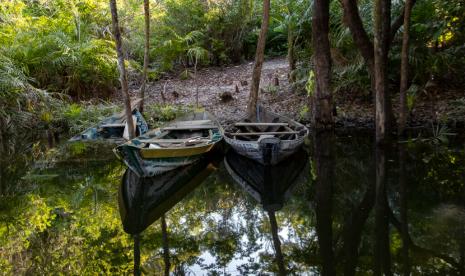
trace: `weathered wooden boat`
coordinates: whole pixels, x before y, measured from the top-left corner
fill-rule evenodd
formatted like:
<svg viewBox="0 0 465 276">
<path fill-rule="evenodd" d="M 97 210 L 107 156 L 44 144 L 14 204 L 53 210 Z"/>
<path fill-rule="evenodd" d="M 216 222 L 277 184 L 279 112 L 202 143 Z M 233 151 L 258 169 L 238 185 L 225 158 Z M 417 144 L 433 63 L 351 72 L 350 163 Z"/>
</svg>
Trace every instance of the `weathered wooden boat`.
<svg viewBox="0 0 465 276">
<path fill-rule="evenodd" d="M 207 112 L 194 112 L 168 124 L 163 127 L 147 132 L 146 134 L 133 139 L 124 144 L 119 146 L 114 149 L 115 154 L 124 161 L 126 165 L 140 177 L 150 177 L 183 166 L 191 164 L 196 161 L 204 154 L 208 152 L 212 149 L 222 140 L 224 131 L 222 127 L 212 115 Z"/>
<path fill-rule="evenodd" d="M 140 233 L 169 210 L 200 184 L 217 167 L 207 158 L 203 158 L 193 164 L 179 168 L 151 178 L 141 178 L 131 170 L 127 169 L 122 179 L 119 191 L 119 209 L 122 223 L 125 231 L 130 234 L 136 234 Z"/>
<path fill-rule="evenodd" d="M 295 187 L 300 183 L 304 182 L 306 178 L 303 174 L 310 172 L 304 168 L 308 165 L 308 156 L 305 151 L 301 149 L 295 153 L 288 159 L 275 165 L 264 165 L 250 159 L 230 150 L 226 155 L 224 159 L 225 166 L 228 172 L 235 181 L 239 185 L 259 203 L 263 205 L 263 208 L 267 211 L 276 211 L 281 209 L 286 200 L 290 197 Z"/>
<path fill-rule="evenodd" d="M 69 141 L 73 142 L 76 141 L 83 141 L 106 140 L 114 140 L 117 142 L 123 142 L 124 140 L 128 140 L 129 136 L 126 115 L 124 111 L 113 115 L 103 120 L 95 126 L 87 129 L 83 132 L 71 138 Z M 140 100 L 136 100 L 131 103 L 132 114 L 132 118 L 134 122 L 136 136 L 142 135 L 148 131 L 148 125 L 145 120 L 143 116 L 138 109 L 140 104 Z"/>
<path fill-rule="evenodd" d="M 276 164 L 297 151 L 301 147 L 310 131 L 303 125 L 293 120 L 264 109 L 262 106 L 257 106 L 257 113 L 253 116 L 247 116 L 228 126 L 224 136 L 225 140 L 237 153 L 257 161 L 263 164 Z"/>
</svg>

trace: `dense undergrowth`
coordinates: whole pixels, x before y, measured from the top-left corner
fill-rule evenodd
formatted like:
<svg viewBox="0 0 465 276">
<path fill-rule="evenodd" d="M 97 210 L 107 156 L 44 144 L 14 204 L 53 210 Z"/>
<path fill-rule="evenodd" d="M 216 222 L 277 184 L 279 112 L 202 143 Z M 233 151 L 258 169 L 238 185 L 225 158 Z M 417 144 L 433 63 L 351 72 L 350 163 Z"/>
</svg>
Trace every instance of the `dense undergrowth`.
<svg viewBox="0 0 465 276">
<path fill-rule="evenodd" d="M 54 128 L 75 131 L 89 125 L 93 120 L 114 111 L 115 107 L 111 104 L 102 104 L 102 99 L 110 99 L 119 87 L 115 50 L 111 32 L 111 20 L 107 0 L 10 0 L 0 2 L 0 108 L 0 136 L 3 140 L 14 132 Z M 151 2 L 151 45 L 149 75 L 149 80 L 159 80 L 168 72 L 187 73 L 197 58 L 202 66 L 230 64 L 253 58 L 261 19 L 262 2 L 258 0 L 223 0 L 209 1 L 167 0 Z M 465 64 L 465 23 L 462 19 L 465 11 L 465 6 L 457 1 L 424 0 L 415 4 L 412 16 L 411 41 L 411 80 L 413 84 L 409 92 L 409 106 L 413 106 L 416 98 L 424 89 L 432 78 L 443 88 L 462 87 Z M 312 91 L 314 78 L 312 59 L 311 32 L 312 0 L 272 0 L 266 52 L 268 56 L 280 56 L 288 54 L 297 66 L 289 74 L 296 92 Z M 344 21 L 342 7 L 338 1 L 331 1 L 331 51 L 333 63 L 333 88 L 338 97 L 344 99 L 359 97 L 370 99 L 370 80 L 363 60 Z M 142 2 L 133 0 L 118 1 L 125 51 L 132 83 L 138 83 L 143 60 L 144 22 Z M 389 71 L 392 90 L 398 91 L 402 27 L 392 42 Z M 372 1 L 358 1 L 361 17 L 370 36 L 372 32 Z M 400 15 L 403 3 L 395 1 L 392 9 L 393 19 Z M 91 98 L 99 104 L 90 107 L 88 102 Z"/>
</svg>

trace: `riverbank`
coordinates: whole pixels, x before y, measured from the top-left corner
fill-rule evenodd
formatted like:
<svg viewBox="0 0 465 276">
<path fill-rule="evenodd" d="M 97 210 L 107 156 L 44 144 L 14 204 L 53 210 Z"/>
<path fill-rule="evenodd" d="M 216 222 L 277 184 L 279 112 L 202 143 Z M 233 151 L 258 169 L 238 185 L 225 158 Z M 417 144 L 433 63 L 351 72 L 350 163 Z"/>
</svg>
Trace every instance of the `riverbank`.
<svg viewBox="0 0 465 276">
<path fill-rule="evenodd" d="M 216 116 L 221 122 L 226 123 L 242 116 L 245 112 L 250 88 L 253 62 L 249 62 L 238 65 L 225 67 L 207 67 L 199 70 L 195 79 L 193 75 L 185 79 L 186 74 L 172 75 L 159 81 L 148 83 L 146 104 L 163 103 L 173 105 L 196 105 L 196 87 L 198 91 L 198 103 Z M 308 109 L 309 103 L 309 98 L 306 93 L 293 92 L 288 80 L 288 66 L 285 58 L 278 58 L 265 61 L 262 72 L 260 102 L 266 107 L 276 112 L 293 118 L 309 125 L 311 115 Z M 434 114 L 438 120 L 452 128 L 465 128 L 465 90 L 460 91 L 456 90 L 435 88 L 436 99 L 425 93 L 423 88 L 419 88 L 415 96 L 411 99 L 414 103 L 410 115 L 409 127 L 431 127 L 431 120 Z M 355 128 L 370 129 L 374 128 L 374 106 L 368 97 L 347 95 L 335 94 L 336 110 L 336 127 L 341 128 Z M 398 114 L 398 92 L 393 95 L 393 113 Z M 132 97 L 138 96 L 138 83 L 132 82 Z"/>
</svg>

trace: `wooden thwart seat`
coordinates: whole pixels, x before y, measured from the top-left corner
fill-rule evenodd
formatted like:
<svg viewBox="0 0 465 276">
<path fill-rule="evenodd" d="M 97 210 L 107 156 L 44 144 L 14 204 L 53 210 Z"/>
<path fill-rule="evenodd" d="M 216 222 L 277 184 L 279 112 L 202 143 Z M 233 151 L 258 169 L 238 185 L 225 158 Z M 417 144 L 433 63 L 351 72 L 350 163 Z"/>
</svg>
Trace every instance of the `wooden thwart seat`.
<svg viewBox="0 0 465 276">
<path fill-rule="evenodd" d="M 211 129 L 218 128 L 218 126 L 212 125 L 183 125 L 179 126 L 172 126 L 161 128 L 162 131 L 167 130 L 194 130 Z"/>
<path fill-rule="evenodd" d="M 267 123 L 249 122 L 241 122 L 233 124 L 236 126 L 288 126 L 288 123 Z"/>
<path fill-rule="evenodd" d="M 208 141 L 211 139 L 207 137 L 203 137 L 205 138 L 197 138 L 179 139 L 151 139 L 143 140 L 143 142 L 148 143 L 184 143 L 186 142 L 195 140 L 196 141 Z"/>
<path fill-rule="evenodd" d="M 228 135 L 233 136 L 250 136 L 267 135 L 282 135 L 295 134 L 299 134 L 299 132 L 295 131 L 283 131 L 281 132 L 257 132 L 239 133 L 227 133 Z"/>
<path fill-rule="evenodd" d="M 180 126 L 189 125 L 193 126 L 197 125 L 201 125 L 210 124 L 213 122 L 210 120 L 194 120 L 190 121 L 180 121 L 175 123 L 174 125 Z"/>
<path fill-rule="evenodd" d="M 108 128 L 121 127 L 125 127 L 125 124 L 123 123 L 108 123 L 110 124 L 104 124 L 99 126 L 102 128 Z"/>
</svg>

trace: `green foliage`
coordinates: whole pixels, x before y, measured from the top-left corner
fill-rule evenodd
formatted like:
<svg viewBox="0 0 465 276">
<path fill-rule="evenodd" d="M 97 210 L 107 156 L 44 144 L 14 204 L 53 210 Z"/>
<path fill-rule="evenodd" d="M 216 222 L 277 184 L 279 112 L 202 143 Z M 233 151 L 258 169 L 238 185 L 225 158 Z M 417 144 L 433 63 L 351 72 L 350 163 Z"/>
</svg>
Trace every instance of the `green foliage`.
<svg viewBox="0 0 465 276">
<path fill-rule="evenodd" d="M 257 1 L 246 0 L 234 1 L 225 0 L 205 2 L 198 0 L 193 1 L 179 0 L 170 0 L 157 3 L 151 6 L 152 31 L 151 38 L 151 66 L 160 73 L 176 69 L 180 66 L 186 68 L 194 65 L 195 61 L 193 57 L 197 56 L 199 61 L 204 64 L 222 65 L 231 61 L 239 62 L 242 57 L 247 55 L 244 51 L 247 36 L 251 29 L 260 25 L 255 19 L 259 18 L 259 12 L 254 9 Z M 143 29 L 143 15 L 139 12 L 130 23 L 132 29 L 137 30 L 127 42 L 130 55 L 135 58 L 138 62 L 142 63 L 144 34 Z M 255 37 L 251 43 L 255 43 Z"/>
<path fill-rule="evenodd" d="M 455 134 L 451 132 L 447 126 L 448 125 L 438 123 L 436 124 L 432 123 L 432 136 L 425 139 L 424 140 L 428 141 L 431 143 L 436 145 L 441 144 L 447 144 L 449 141 L 448 137 L 451 136 L 455 135 Z"/>
<path fill-rule="evenodd" d="M 299 121 L 303 121 L 308 118 L 308 115 L 310 111 L 309 107 L 306 105 L 304 105 L 301 109 L 299 113 Z"/>
<path fill-rule="evenodd" d="M 72 104 L 66 104 L 61 106 L 55 111 L 54 115 L 54 119 L 57 124 L 63 124 L 69 127 L 69 133 L 77 133 L 81 132 L 89 127 L 96 124 L 105 118 L 115 113 L 121 109 L 121 108 L 114 104 L 107 103 L 95 104 L 83 102 L 79 104 L 74 103 Z"/>
<path fill-rule="evenodd" d="M 0 41 L 5 42 L 7 46 L 0 49 L 0 57 L 2 64 L 9 60 L 24 72 L 28 78 L 20 78 L 24 81 L 27 80 L 30 85 L 51 91 L 64 92 L 77 98 L 108 94 L 117 81 L 116 58 L 113 42 L 108 34 L 102 36 L 99 24 L 108 24 L 108 22 L 98 18 L 103 6 L 98 5 L 99 1 L 73 1 L 69 2 L 58 0 L 49 1 L 43 6 L 34 4 L 34 2 L 25 2 L 14 0 L 18 7 L 12 14 L 8 9 L 1 9 L 2 16 L 8 17 L 10 20 L 0 26 Z M 94 8 L 101 9 L 95 11 Z"/>
<path fill-rule="evenodd" d="M 147 105 L 144 109 L 145 117 L 149 125 L 153 127 L 157 127 L 164 122 L 171 121 L 177 117 L 182 115 L 193 108 L 188 106 L 187 107 L 168 105 L 162 105 L 154 104 L 152 105 Z"/>
<path fill-rule="evenodd" d="M 414 107 L 415 103 L 415 102 L 419 88 L 417 85 L 413 84 L 412 84 L 406 92 L 407 94 L 407 107 L 409 111 L 412 111 Z"/>
<path fill-rule="evenodd" d="M 276 86 L 272 84 L 268 84 L 264 89 L 265 92 L 270 94 L 274 94 L 273 95 L 277 94 L 279 90 L 279 86 Z"/>
<path fill-rule="evenodd" d="M 307 81 L 305 87 L 305 89 L 307 93 L 307 95 L 312 96 L 314 94 L 315 90 L 315 75 L 313 70 L 311 70 L 310 72 L 309 70 Z"/>
</svg>

